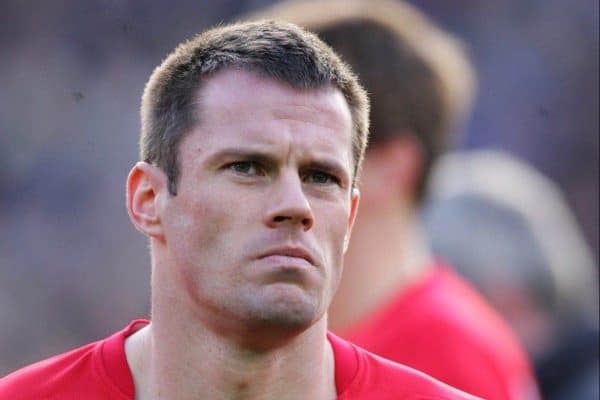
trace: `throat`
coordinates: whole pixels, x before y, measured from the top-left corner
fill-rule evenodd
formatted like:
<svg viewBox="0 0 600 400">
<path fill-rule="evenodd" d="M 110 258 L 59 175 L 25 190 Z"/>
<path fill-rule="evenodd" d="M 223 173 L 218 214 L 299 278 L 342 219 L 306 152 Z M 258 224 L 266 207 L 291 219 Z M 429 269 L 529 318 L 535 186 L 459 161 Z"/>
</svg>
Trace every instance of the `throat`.
<svg viewBox="0 0 600 400">
<path fill-rule="evenodd" d="M 178 335 L 173 330 L 166 340 L 159 339 L 153 331 L 154 323 L 128 338 L 126 345 L 126 353 L 135 384 L 136 400 L 156 399 L 215 398 L 240 399 L 266 399 L 277 398 L 293 400 L 307 399 L 333 399 L 337 397 L 335 386 L 333 352 L 326 336 L 325 325 L 321 322 L 317 324 L 318 331 L 313 331 L 314 326 L 301 334 L 288 345 L 273 350 L 261 351 L 250 350 L 205 336 L 196 338 L 173 338 Z"/>
</svg>

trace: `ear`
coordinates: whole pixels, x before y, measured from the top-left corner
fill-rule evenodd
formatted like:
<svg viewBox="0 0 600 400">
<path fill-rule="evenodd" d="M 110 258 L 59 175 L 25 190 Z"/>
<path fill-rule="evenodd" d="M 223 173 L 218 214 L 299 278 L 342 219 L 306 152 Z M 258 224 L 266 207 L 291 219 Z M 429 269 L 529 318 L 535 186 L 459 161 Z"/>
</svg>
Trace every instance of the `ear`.
<svg viewBox="0 0 600 400">
<path fill-rule="evenodd" d="M 358 210 L 360 201 L 360 192 L 357 187 L 352 189 L 350 204 L 350 210 L 348 220 L 348 228 L 346 234 L 344 238 L 344 245 L 343 252 L 346 253 L 350 240 L 351 233 L 354 225 Z"/>
<path fill-rule="evenodd" d="M 163 237 L 163 233 L 160 215 L 160 204 L 161 196 L 166 195 L 166 191 L 168 187 L 166 175 L 161 169 L 146 162 L 138 162 L 131 170 L 128 176 L 126 190 L 126 205 L 130 219 L 133 224 L 140 232 L 149 237 L 159 238 Z"/>
</svg>

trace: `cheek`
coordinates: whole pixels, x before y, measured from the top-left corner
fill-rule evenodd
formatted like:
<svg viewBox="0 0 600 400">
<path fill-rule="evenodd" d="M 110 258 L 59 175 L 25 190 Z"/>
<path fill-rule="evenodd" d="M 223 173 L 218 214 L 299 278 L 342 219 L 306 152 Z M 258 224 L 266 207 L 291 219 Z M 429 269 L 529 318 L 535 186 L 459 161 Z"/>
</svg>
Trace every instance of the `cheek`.
<svg viewBox="0 0 600 400">
<path fill-rule="evenodd" d="M 232 212 L 229 204 L 224 204 L 223 200 L 207 194 L 195 196 L 196 201 L 190 202 L 184 202 L 178 207 L 173 209 L 168 239 L 172 264 L 171 271 L 176 286 L 184 290 L 196 304 L 203 304 L 213 301 L 221 296 L 225 296 L 235 277 L 232 266 L 237 261 L 236 254 L 237 249 L 235 236 L 240 228 L 235 226 L 236 217 Z"/>
<path fill-rule="evenodd" d="M 319 239 L 322 244 L 322 251 L 324 252 L 326 261 L 326 281 L 323 294 L 323 298 L 324 306 L 327 308 L 331 302 L 339 285 L 342 276 L 343 268 L 343 257 L 344 235 L 346 231 L 345 225 L 333 223 L 329 228 Z"/>
<path fill-rule="evenodd" d="M 192 201 L 183 198 L 178 206 L 172 209 L 167 240 L 171 240 L 169 245 L 177 264 L 182 264 L 195 269 L 202 267 L 212 268 L 214 263 L 227 255 L 226 243 L 231 240 L 230 235 L 234 231 L 233 227 L 234 217 L 228 207 L 224 205 L 222 200 L 208 194 L 197 194 Z"/>
<path fill-rule="evenodd" d="M 322 248 L 326 258 L 333 280 L 338 279 L 342 269 L 345 237 L 348 233 L 348 211 L 344 208 L 335 208 L 326 213 L 327 219 L 322 225 L 324 231 L 318 235 L 318 239 L 322 246 L 328 246 Z"/>
</svg>

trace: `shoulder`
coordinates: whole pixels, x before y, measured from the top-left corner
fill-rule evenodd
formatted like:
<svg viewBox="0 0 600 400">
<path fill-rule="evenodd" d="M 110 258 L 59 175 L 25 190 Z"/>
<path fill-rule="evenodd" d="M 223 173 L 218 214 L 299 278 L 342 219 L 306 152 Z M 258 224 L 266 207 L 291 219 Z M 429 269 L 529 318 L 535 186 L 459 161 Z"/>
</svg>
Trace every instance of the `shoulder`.
<svg viewBox="0 0 600 400">
<path fill-rule="evenodd" d="M 495 395 L 519 398 L 536 398 L 536 383 L 527 355 L 514 334 L 509 327 L 476 290 L 449 268 L 438 268 L 406 304 L 411 310 L 398 310 L 398 315 L 403 315 L 402 322 L 384 344 L 383 340 L 375 351 L 388 358 L 401 361 L 422 370 L 444 381 L 468 391 L 489 396 Z"/>
<path fill-rule="evenodd" d="M 389 396 L 393 394 L 392 398 L 413 399 L 466 400 L 473 400 L 477 398 L 443 383 L 421 372 L 406 366 L 386 360 L 357 347 L 359 357 L 363 359 L 364 375 L 363 385 L 376 396 Z"/>
<path fill-rule="evenodd" d="M 432 399 L 449 400 L 475 399 L 475 398 L 436 380 L 425 374 L 403 365 L 392 362 L 377 356 L 349 342 L 329 333 L 328 338 L 334 351 L 336 384 L 340 400 L 360 399 L 365 400 L 403 399 L 422 400 Z"/>
<path fill-rule="evenodd" d="M 418 342 L 437 343 L 443 349 L 461 352 L 465 350 L 475 351 L 489 359 L 503 360 L 518 359 L 520 363 L 525 360 L 526 356 L 517 339 L 510 328 L 495 311 L 472 286 L 448 268 L 437 268 L 434 275 L 430 275 L 429 284 L 419 292 L 418 296 L 413 296 L 412 302 L 408 301 L 409 306 L 414 313 L 407 312 L 410 316 L 407 323 L 400 326 L 405 336 L 411 336 L 418 338 Z M 444 337 L 443 341 L 438 340 L 440 336 Z"/>
<path fill-rule="evenodd" d="M 149 323 L 145 320 L 134 320 L 128 326 L 109 337 L 36 363 L 16 371 L 0 380 L 0 399 L 39 400 L 80 400 L 120 399 L 129 400 L 134 397 L 134 385 L 126 358 L 124 347 L 125 338 L 142 326 Z"/>
<path fill-rule="evenodd" d="M 43 399 L 50 398 L 64 392 L 72 384 L 93 374 L 94 360 L 93 354 L 99 342 L 94 342 L 79 348 L 27 366 L 12 373 L 0 380 L 0 398 L 36 399 Z"/>
</svg>

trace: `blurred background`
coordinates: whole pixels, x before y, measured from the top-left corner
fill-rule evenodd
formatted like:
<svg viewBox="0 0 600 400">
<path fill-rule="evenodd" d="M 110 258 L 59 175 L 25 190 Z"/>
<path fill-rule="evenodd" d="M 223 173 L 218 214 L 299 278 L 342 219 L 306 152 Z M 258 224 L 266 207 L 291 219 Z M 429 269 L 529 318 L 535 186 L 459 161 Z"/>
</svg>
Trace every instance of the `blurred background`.
<svg viewBox="0 0 600 400">
<path fill-rule="evenodd" d="M 130 168 L 137 159 L 140 96 L 146 81 L 155 66 L 182 40 L 216 23 L 231 20 L 275 1 L 164 1 L 70 0 L 39 2 L 4 0 L 0 5 L 0 241 L 0 376 L 31 362 L 104 337 L 126 325 L 131 319 L 148 317 L 149 259 L 146 241 L 130 224 L 124 205 L 125 179 Z M 465 42 L 478 72 L 479 88 L 472 117 L 456 136 L 455 147 L 460 150 L 499 149 L 526 161 L 561 190 L 597 269 L 599 208 L 598 179 L 599 127 L 598 2 L 593 0 L 507 0 L 495 2 L 415 0 L 411 2 Z M 592 284 L 597 288 L 597 274 Z"/>
</svg>

